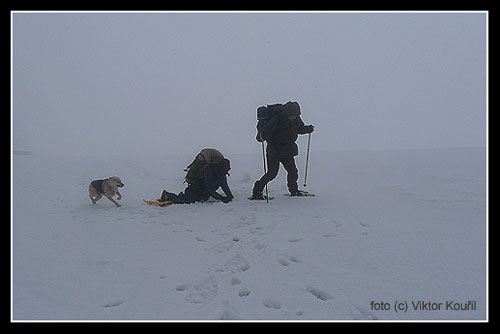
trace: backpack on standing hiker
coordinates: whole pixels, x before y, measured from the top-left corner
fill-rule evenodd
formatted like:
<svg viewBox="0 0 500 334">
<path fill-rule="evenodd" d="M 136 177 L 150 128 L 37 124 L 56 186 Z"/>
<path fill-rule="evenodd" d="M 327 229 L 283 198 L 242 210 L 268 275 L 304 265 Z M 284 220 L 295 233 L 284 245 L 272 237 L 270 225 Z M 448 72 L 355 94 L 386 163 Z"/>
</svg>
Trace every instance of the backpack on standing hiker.
<svg viewBox="0 0 500 334">
<path fill-rule="evenodd" d="M 284 110 L 284 105 L 282 104 L 271 104 L 273 105 L 262 106 L 257 108 L 257 119 L 258 121 L 256 127 L 258 132 L 257 135 L 257 141 L 262 141 L 259 137 L 261 131 L 270 119 L 274 116 L 280 113 Z"/>
</svg>

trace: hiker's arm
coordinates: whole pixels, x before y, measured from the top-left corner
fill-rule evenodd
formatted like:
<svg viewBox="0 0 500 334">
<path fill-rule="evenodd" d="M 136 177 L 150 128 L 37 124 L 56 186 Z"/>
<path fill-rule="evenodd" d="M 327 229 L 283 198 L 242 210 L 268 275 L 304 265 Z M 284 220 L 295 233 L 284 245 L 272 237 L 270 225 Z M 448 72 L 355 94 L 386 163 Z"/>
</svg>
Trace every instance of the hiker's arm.
<svg viewBox="0 0 500 334">
<path fill-rule="evenodd" d="M 227 177 L 225 177 L 222 179 L 222 183 L 221 187 L 224 192 L 226 195 L 228 200 L 230 201 L 233 197 L 233 196 L 229 187 L 227 183 Z"/>
<path fill-rule="evenodd" d="M 207 190 L 210 194 L 213 197 L 218 200 L 225 202 L 229 201 L 229 197 L 226 197 L 221 195 L 216 191 L 218 187 L 219 186 L 216 186 L 215 178 L 214 174 L 212 170 L 208 170 L 211 168 L 207 168 L 204 172 L 204 176 L 205 184 Z"/>
<path fill-rule="evenodd" d="M 298 124 L 298 133 L 301 134 L 305 134 L 312 133 L 314 130 L 314 126 L 312 125 L 305 125 L 303 121 L 299 115 L 296 120 L 296 121 Z"/>
</svg>

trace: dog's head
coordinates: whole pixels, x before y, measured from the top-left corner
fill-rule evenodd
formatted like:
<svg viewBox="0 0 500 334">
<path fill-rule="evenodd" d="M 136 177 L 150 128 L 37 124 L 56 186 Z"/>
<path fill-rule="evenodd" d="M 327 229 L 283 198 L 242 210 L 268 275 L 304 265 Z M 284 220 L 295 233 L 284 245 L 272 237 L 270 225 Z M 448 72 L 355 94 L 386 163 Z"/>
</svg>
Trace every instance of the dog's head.
<svg viewBox="0 0 500 334">
<path fill-rule="evenodd" d="M 123 187 L 124 185 L 121 180 L 118 176 L 113 176 L 108 178 L 108 182 L 109 182 L 117 187 Z"/>
</svg>

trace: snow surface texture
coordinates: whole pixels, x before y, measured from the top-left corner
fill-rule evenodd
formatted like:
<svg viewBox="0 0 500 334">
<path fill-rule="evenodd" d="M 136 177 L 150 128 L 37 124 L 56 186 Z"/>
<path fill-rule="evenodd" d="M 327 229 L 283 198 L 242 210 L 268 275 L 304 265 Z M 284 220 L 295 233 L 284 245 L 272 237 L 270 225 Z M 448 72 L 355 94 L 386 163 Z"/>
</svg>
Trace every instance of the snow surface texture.
<svg viewBox="0 0 500 334">
<path fill-rule="evenodd" d="M 311 152 L 307 189 L 315 193 L 317 197 L 297 198 L 282 195 L 286 193 L 284 169 L 269 185 L 270 194 L 275 197 L 270 203 L 247 200 L 254 181 L 262 175 L 261 155 L 227 155 L 232 167 L 229 183 L 235 197 L 231 203 L 212 202 L 162 207 L 146 205 L 141 199 L 157 199 L 163 189 L 177 193 L 184 189 L 182 168 L 191 162 L 192 156 L 106 157 L 59 157 L 19 154 L 13 155 L 13 247 L 12 320 L 267 320 L 486 319 L 486 180 L 485 149 L 366 151 L 350 152 Z M 87 195 L 90 180 L 119 175 L 125 184 L 120 209 L 104 198 L 93 206 Z M 475 301 L 474 310 L 445 310 L 447 301 L 463 303 Z M 413 308 L 412 303 L 441 303 L 440 310 Z M 407 302 L 407 312 L 395 312 L 396 302 Z M 304 172 L 304 153 L 296 159 L 300 174 Z M 390 310 L 376 309 L 383 302 Z"/>
</svg>

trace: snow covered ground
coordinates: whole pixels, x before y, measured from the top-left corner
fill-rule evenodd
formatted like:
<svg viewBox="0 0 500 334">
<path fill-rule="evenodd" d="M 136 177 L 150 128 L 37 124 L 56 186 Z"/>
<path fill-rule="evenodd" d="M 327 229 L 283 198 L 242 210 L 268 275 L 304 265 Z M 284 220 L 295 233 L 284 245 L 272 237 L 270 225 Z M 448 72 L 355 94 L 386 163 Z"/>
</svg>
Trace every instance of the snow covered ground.
<svg viewBox="0 0 500 334">
<path fill-rule="evenodd" d="M 261 155 L 233 155 L 223 152 L 231 161 L 232 168 L 229 183 L 235 197 L 231 203 L 212 202 L 162 207 L 146 205 L 141 199 L 157 199 L 163 189 L 173 192 L 183 191 L 183 169 L 198 151 L 179 156 L 82 157 L 13 154 L 12 285 L 12 320 L 19 320 L 316 320 L 482 320 L 487 318 L 486 245 L 486 150 L 482 148 L 459 149 L 311 152 L 307 190 L 317 193 L 315 198 L 294 198 L 286 196 L 285 172 L 281 167 L 279 177 L 268 185 L 272 202 L 248 200 L 253 183 L 262 173 Z M 119 175 L 125 184 L 120 209 L 105 199 L 92 206 L 87 191 L 90 180 Z M 304 152 L 296 159 L 303 184 Z"/>
</svg>

